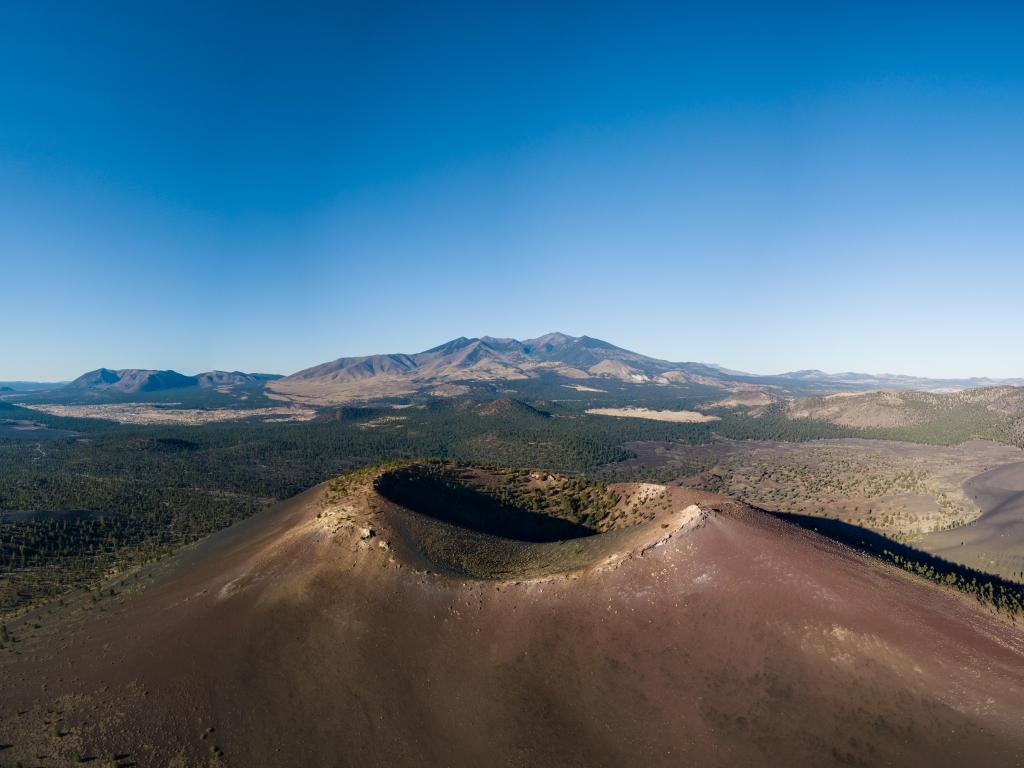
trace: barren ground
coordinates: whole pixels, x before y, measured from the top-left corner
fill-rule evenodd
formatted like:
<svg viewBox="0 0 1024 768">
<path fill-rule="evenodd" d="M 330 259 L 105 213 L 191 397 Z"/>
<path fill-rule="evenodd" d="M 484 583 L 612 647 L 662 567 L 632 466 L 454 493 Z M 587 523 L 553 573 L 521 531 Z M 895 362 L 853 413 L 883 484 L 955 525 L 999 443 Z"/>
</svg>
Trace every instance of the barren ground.
<svg viewBox="0 0 1024 768">
<path fill-rule="evenodd" d="M 628 547 L 615 562 L 596 561 L 562 574 L 506 581 L 463 579 L 428 571 L 413 562 L 393 513 L 351 484 L 319 487 L 203 541 L 117 593 L 37 614 L 11 630 L 20 638 L 0 654 L 5 696 L 0 714 L 0 761 L 62 766 L 93 757 L 142 766 L 396 766 L 805 765 L 1012 766 L 1024 760 L 1024 643 L 1020 628 L 962 597 L 720 497 L 682 488 L 671 489 L 667 513 L 697 503 L 703 515 L 668 538 L 659 524 L 646 545 Z"/>
<path fill-rule="evenodd" d="M 628 407 L 626 408 L 593 408 L 585 411 L 590 414 L 617 417 L 635 418 L 680 423 L 700 423 L 720 420 L 719 417 L 704 414 L 694 411 L 678 410 L 674 411 L 666 410 L 653 410 L 645 408 Z"/>
<path fill-rule="evenodd" d="M 23 407 L 57 416 L 102 419 L 128 424 L 174 424 L 197 425 L 209 423 L 253 419 L 271 422 L 307 421 L 316 417 L 316 411 L 311 408 L 292 406 L 241 409 L 235 408 L 213 408 L 209 409 L 168 407 L 176 404 L 157 405 L 148 403 L 119 403 L 114 404 L 80 405 L 35 404 Z"/>
<path fill-rule="evenodd" d="M 1024 582 L 1024 463 L 1013 463 L 989 470 L 969 479 L 964 485 L 964 493 L 981 509 L 981 516 L 961 527 L 924 536 L 919 543 L 921 547 L 948 560 L 952 560 L 1020 582 Z"/>
</svg>

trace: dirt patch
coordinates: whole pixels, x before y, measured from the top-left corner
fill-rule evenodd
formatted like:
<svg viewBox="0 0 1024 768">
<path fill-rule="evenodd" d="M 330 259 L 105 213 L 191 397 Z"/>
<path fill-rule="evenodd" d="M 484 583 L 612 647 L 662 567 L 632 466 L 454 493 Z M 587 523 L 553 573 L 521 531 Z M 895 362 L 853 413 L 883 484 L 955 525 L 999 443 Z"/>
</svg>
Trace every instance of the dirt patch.
<svg viewBox="0 0 1024 768">
<path fill-rule="evenodd" d="M 360 429 L 374 429 L 401 426 L 408 417 L 402 416 L 381 416 L 361 423 L 359 426 Z"/>
<path fill-rule="evenodd" d="M 27 405 L 23 407 L 62 417 L 100 419 L 113 421 L 124 424 L 137 424 L 141 425 L 164 424 L 196 425 L 252 419 L 273 422 L 309 421 L 316 417 L 317 412 L 311 408 L 292 406 L 257 408 L 215 408 L 211 409 L 179 408 L 143 403 L 119 403 L 96 405 L 61 405 L 51 404 Z"/>
<path fill-rule="evenodd" d="M 597 408 L 587 409 L 586 413 L 596 415 L 645 419 L 659 421 L 681 423 L 700 423 L 718 421 L 719 417 L 692 411 L 679 410 L 675 411 L 665 410 L 654 410 L 636 407 L 628 407 L 626 408 Z"/>
<path fill-rule="evenodd" d="M 19 439 L 32 440 L 71 437 L 78 434 L 72 431 L 50 428 L 43 424 L 27 420 L 0 419 L 0 439 Z"/>
<path fill-rule="evenodd" d="M 753 408 L 771 405 L 776 400 L 768 392 L 759 388 L 739 388 L 726 397 L 700 406 L 702 409 L 719 408 Z"/>
</svg>

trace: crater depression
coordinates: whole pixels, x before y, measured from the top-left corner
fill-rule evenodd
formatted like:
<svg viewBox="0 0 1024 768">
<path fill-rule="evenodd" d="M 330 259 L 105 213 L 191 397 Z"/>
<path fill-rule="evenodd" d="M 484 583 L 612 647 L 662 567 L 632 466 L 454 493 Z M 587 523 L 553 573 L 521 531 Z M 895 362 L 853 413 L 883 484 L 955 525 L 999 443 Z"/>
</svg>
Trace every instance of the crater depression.
<svg viewBox="0 0 1024 768">
<path fill-rule="evenodd" d="M 462 465 L 432 461 L 411 463 L 345 476 L 330 486 L 325 496 L 326 514 L 363 527 L 365 540 L 378 539 L 378 545 L 393 551 L 398 558 L 419 569 L 470 579 L 510 579 L 537 578 L 615 562 L 649 546 L 654 546 L 684 526 L 699 520 L 700 510 L 665 486 L 637 483 L 602 485 L 578 478 L 545 471 Z"/>
</svg>

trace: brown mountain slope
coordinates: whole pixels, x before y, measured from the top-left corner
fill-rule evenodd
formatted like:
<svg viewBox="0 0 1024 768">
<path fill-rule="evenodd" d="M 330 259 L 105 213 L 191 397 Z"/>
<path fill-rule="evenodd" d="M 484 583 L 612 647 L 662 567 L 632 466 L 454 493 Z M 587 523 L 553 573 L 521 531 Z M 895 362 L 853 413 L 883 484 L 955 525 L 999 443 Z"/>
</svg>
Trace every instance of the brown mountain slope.
<svg viewBox="0 0 1024 768">
<path fill-rule="evenodd" d="M 420 353 L 378 355 L 340 359 L 304 370 L 270 384 L 269 388 L 280 396 L 323 404 L 409 394 L 456 382 L 521 380 L 542 374 L 552 374 L 568 379 L 593 378 L 611 378 L 629 382 L 684 383 L 697 381 L 726 389 L 732 386 L 718 380 L 713 369 L 694 363 L 671 363 L 642 355 L 587 336 L 575 337 L 560 333 L 552 333 L 533 339 L 523 340 L 490 337 L 474 338 L 461 337 Z"/>
<path fill-rule="evenodd" d="M 1010 766 L 1024 761 L 1024 639 L 1019 629 L 957 595 L 876 563 L 816 536 L 715 496 L 681 489 L 632 488 L 631 499 L 655 505 L 657 518 L 610 554 L 601 544 L 569 573 L 534 580 L 480 581 L 427 573 L 415 551 L 420 536 L 445 535 L 445 525 L 389 503 L 359 483 L 324 485 L 223 532 L 177 557 L 145 590 L 41 618 L 42 630 L 16 627 L 18 653 L 0 653 L 4 692 L 0 723 L 4 764 L 48 754 L 46 765 L 117 754 L 140 766 L 700 765 L 705 766 L 795 765 Z M 401 523 L 414 517 L 423 529 L 411 534 Z M 696 518 L 685 511 L 696 502 L 705 513 Z"/>
<path fill-rule="evenodd" d="M 915 389 L 942 392 L 1000 384 L 992 379 L 953 379 L 935 380 L 905 376 L 857 374 L 827 374 L 820 371 L 800 371 L 770 376 L 757 376 L 697 362 L 671 362 L 634 352 L 589 336 L 572 336 L 557 332 L 526 340 L 490 337 L 472 338 L 460 337 L 423 352 L 411 354 L 391 354 L 341 358 L 300 371 L 269 385 L 276 396 L 318 404 L 331 404 L 415 394 L 450 395 L 463 393 L 471 382 L 516 381 L 543 375 L 560 377 L 572 385 L 572 380 L 590 379 L 693 389 L 711 387 L 727 392 L 755 392 L 763 405 L 784 394 L 805 395 L 809 393 Z M 1021 384 L 1021 380 L 1004 380 L 1004 384 Z"/>
</svg>

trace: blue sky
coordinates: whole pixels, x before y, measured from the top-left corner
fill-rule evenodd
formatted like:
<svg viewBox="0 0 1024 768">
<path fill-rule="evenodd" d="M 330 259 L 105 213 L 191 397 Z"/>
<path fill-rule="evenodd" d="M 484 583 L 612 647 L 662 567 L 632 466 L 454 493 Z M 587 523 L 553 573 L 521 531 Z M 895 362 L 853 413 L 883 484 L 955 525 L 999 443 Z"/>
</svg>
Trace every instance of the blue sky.
<svg viewBox="0 0 1024 768">
<path fill-rule="evenodd" d="M 1024 14 L 1008 5 L 804 5 L 592 3 L 241 4 L 236 3 L 3 3 L 0 34 L 0 379 L 64 379 L 96 366 L 172 368 L 189 373 L 212 368 L 289 372 L 343 355 L 419 350 L 460 335 L 534 336 L 551 330 L 590 335 L 667 359 L 707 361 L 761 373 L 811 367 L 946 376 L 1024 376 L 1024 50 L 1018 42 Z"/>
</svg>

